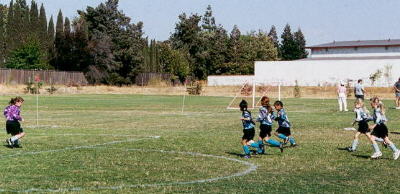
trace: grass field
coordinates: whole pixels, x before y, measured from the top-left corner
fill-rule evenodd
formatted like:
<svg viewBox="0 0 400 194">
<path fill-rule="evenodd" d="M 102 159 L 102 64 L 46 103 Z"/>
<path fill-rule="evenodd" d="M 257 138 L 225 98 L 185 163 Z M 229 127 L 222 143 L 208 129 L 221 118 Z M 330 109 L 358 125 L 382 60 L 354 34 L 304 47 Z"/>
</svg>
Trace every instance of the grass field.
<svg viewBox="0 0 400 194">
<path fill-rule="evenodd" d="M 400 161 L 393 161 L 391 150 L 382 148 L 384 156 L 378 160 L 369 160 L 372 150 L 365 137 L 361 137 L 358 152 L 349 153 L 340 149 L 350 145 L 354 132 L 342 130 L 350 125 L 354 116 L 352 112 L 343 113 L 337 112 L 337 100 L 284 99 L 289 117 L 294 126 L 293 130 L 299 146 L 294 148 L 288 148 L 281 154 L 278 149 L 267 148 L 267 155 L 257 156 L 246 160 L 240 157 L 242 150 L 239 142 L 242 135 L 242 129 L 239 111 L 224 109 L 231 99 L 222 97 L 188 97 L 184 114 L 181 113 L 182 97 L 176 96 L 102 95 L 74 95 L 70 96 L 40 96 L 39 128 L 36 128 L 36 102 L 34 96 L 24 96 L 26 101 L 21 111 L 26 121 L 22 123 L 27 135 L 22 143 L 23 148 L 18 149 L 0 148 L 0 192 L 48 192 L 55 191 L 79 193 L 153 193 L 157 192 L 176 193 L 254 193 L 267 192 L 281 193 L 285 192 L 298 193 L 391 193 L 398 192 L 400 165 Z M 400 132 L 399 110 L 387 109 L 389 131 Z M 400 148 L 400 135 L 390 133 L 391 138 Z M 1 96 L 0 100 L 5 107 L 11 96 Z M 8 137 L 5 132 L 0 135 L 1 142 Z M 393 101 L 384 101 L 388 107 L 393 107 Z M 253 111 L 254 118 L 257 111 Z"/>
</svg>

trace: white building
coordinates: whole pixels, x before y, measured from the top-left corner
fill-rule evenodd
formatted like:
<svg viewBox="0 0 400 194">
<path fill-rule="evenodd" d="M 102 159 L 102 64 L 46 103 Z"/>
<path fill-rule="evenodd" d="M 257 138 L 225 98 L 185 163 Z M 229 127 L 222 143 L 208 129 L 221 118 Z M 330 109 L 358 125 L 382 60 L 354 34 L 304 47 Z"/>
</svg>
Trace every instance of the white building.
<svg viewBox="0 0 400 194">
<path fill-rule="evenodd" d="M 395 80 L 400 77 L 400 39 L 392 40 L 387 40 L 346 41 L 336 41 L 329 43 L 306 47 L 312 50 L 309 58 L 293 61 L 259 61 L 255 62 L 255 79 L 258 83 L 265 84 L 272 83 L 279 81 L 284 85 L 294 85 L 297 79 L 299 85 L 306 86 L 331 85 L 336 85 L 339 81 L 343 81 L 363 79 L 366 85 L 373 85 L 370 76 L 380 71 L 382 76 L 373 84 L 376 86 L 391 86 Z"/>
</svg>

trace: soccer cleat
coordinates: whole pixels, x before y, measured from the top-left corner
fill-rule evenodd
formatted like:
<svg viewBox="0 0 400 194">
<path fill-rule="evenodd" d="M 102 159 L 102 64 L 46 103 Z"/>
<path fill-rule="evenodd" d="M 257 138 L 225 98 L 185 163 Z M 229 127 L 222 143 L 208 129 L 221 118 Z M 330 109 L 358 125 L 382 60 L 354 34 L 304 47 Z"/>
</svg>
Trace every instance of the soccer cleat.
<svg viewBox="0 0 400 194">
<path fill-rule="evenodd" d="M 252 157 L 250 155 L 246 155 L 245 154 L 244 158 L 248 159 Z"/>
<path fill-rule="evenodd" d="M 400 154 L 400 150 L 397 150 L 397 151 L 393 153 L 393 159 L 396 160 L 399 158 Z"/>
<path fill-rule="evenodd" d="M 289 141 L 289 137 L 286 137 L 283 143 L 284 144 L 286 145 Z"/>
<path fill-rule="evenodd" d="M 382 156 L 382 153 L 380 152 L 376 152 L 372 155 L 371 156 L 372 159 L 376 159 Z"/>
<path fill-rule="evenodd" d="M 291 144 L 291 147 L 296 147 L 297 146 L 296 142 L 295 144 Z"/>
<path fill-rule="evenodd" d="M 23 147 L 18 144 L 16 144 L 12 146 L 15 148 L 21 148 Z"/>
<path fill-rule="evenodd" d="M 357 150 L 353 150 L 352 147 L 348 147 L 345 149 L 349 152 L 353 152 Z"/>
<path fill-rule="evenodd" d="M 282 154 L 283 152 L 283 144 L 281 144 L 280 143 L 279 148 Z"/>
<path fill-rule="evenodd" d="M 261 152 L 258 154 L 265 154 L 265 149 L 264 144 L 260 144 L 259 149 L 260 147 Z"/>
</svg>

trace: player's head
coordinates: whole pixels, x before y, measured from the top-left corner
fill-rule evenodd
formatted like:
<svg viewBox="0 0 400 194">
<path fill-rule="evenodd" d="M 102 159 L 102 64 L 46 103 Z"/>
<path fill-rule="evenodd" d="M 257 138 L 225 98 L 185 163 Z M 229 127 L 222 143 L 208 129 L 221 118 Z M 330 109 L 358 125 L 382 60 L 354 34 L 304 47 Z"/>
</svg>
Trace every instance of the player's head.
<svg viewBox="0 0 400 194">
<path fill-rule="evenodd" d="M 355 108 L 360 108 L 364 107 L 364 103 L 362 99 L 361 98 L 357 98 L 354 104 L 355 106 Z"/>
<path fill-rule="evenodd" d="M 362 79 L 360 79 L 359 78 L 358 83 L 362 83 Z"/>
<path fill-rule="evenodd" d="M 265 107 L 270 105 L 270 101 L 269 97 L 265 96 L 264 95 L 261 99 L 261 105 Z"/>
<path fill-rule="evenodd" d="M 371 99 L 371 107 L 375 108 L 379 108 L 384 115 L 385 113 L 385 109 L 384 104 L 380 99 L 379 97 L 374 97 L 372 98 Z"/>
<path fill-rule="evenodd" d="M 239 105 L 241 111 L 243 111 L 247 110 L 248 106 L 248 105 L 247 101 L 243 100 L 242 100 Z"/>
<path fill-rule="evenodd" d="M 11 98 L 11 99 L 9 103 L 11 105 L 16 105 L 21 106 L 24 101 L 24 99 L 23 98 L 18 96 L 19 97 Z"/>
<path fill-rule="evenodd" d="M 282 102 L 278 100 L 279 101 L 275 101 L 274 106 L 276 110 L 279 110 L 283 108 L 283 103 Z"/>
</svg>

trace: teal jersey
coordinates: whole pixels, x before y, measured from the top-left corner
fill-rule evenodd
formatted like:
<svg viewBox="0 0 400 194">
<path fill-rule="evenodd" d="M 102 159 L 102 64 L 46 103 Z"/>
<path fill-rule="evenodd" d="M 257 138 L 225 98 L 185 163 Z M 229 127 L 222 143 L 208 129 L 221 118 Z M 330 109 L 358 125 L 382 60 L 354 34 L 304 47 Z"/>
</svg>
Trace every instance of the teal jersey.
<svg viewBox="0 0 400 194">
<path fill-rule="evenodd" d="M 248 111 L 246 110 L 242 112 L 242 118 L 243 116 L 244 120 L 242 120 L 243 127 L 246 131 L 246 129 L 251 129 L 255 127 L 254 121 L 252 119 L 251 113 Z"/>
<path fill-rule="evenodd" d="M 277 116 L 275 118 L 276 121 L 278 121 L 279 126 L 282 127 L 290 128 L 291 126 L 290 122 L 286 113 L 284 109 L 283 108 L 277 112 Z"/>
</svg>

